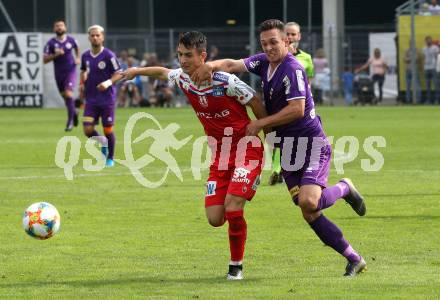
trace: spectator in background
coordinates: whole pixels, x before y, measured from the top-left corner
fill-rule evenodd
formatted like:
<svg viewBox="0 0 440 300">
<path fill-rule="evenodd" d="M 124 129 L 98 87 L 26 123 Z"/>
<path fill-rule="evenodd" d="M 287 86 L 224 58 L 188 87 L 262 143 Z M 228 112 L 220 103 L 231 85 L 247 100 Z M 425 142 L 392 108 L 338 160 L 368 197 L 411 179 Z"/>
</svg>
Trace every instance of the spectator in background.
<svg viewBox="0 0 440 300">
<path fill-rule="evenodd" d="M 411 98 L 412 100 L 412 93 L 411 93 L 413 85 L 412 81 L 413 79 L 411 65 L 411 50 L 412 49 L 408 48 L 405 53 L 406 85 L 406 103 L 408 104 L 412 103 Z M 416 64 L 417 68 L 416 81 L 416 93 L 417 97 L 416 101 L 419 103 L 422 101 L 421 94 L 420 75 L 423 69 L 423 55 L 420 49 L 416 49 Z"/>
<path fill-rule="evenodd" d="M 145 76 L 141 76 L 140 78 L 142 87 L 141 91 L 142 99 L 145 101 L 142 101 L 141 106 L 145 106 L 149 104 L 144 102 L 149 98 L 149 95 L 151 91 L 149 81 L 149 77 Z M 151 53 L 145 52 L 139 65 L 141 67 L 145 67 L 149 64 L 149 60 L 150 54 Z"/>
<path fill-rule="evenodd" d="M 432 104 L 436 103 L 434 97 L 438 98 L 438 79 L 436 69 L 437 61 L 437 57 L 439 53 L 439 47 L 433 44 L 432 37 L 430 36 L 426 36 L 425 39 L 426 46 L 423 48 L 424 60 L 424 71 L 427 95 L 426 101 L 423 101 L 423 103 Z M 435 96 L 432 95 L 431 86 L 434 85 L 434 93 L 437 95 Z"/>
<path fill-rule="evenodd" d="M 428 3 L 425 3 L 421 4 L 419 11 L 419 15 L 424 16 L 431 16 L 431 12 L 429 10 L 429 5 Z"/>
<path fill-rule="evenodd" d="M 207 61 L 212 61 L 214 60 L 219 59 L 219 50 L 217 46 L 213 45 L 212 45 L 209 52 Z"/>
<path fill-rule="evenodd" d="M 131 80 L 124 81 L 119 85 L 118 96 L 118 106 L 121 107 L 135 106 L 135 107 L 139 106 L 142 99 L 141 94 L 142 84 L 139 75 Z M 137 66 L 134 57 L 130 56 L 127 59 L 127 67 L 129 68 Z"/>
<path fill-rule="evenodd" d="M 166 80 L 155 79 L 153 83 L 154 96 L 150 98 L 150 103 L 152 106 L 167 107 L 172 107 L 172 102 L 174 95 L 173 88 L 169 86 L 168 81 Z"/>
<path fill-rule="evenodd" d="M 345 67 L 345 70 L 341 77 L 341 78 L 343 85 L 344 98 L 347 105 L 351 105 L 353 101 L 352 100 L 353 91 L 354 75 L 352 72 L 350 67 Z"/>
<path fill-rule="evenodd" d="M 126 51 L 128 52 L 128 57 L 132 57 L 131 58 L 133 62 L 136 66 L 139 66 L 140 62 L 136 57 L 137 56 L 137 52 L 136 48 L 130 48 Z"/>
<path fill-rule="evenodd" d="M 122 50 L 119 54 L 118 60 L 122 69 L 123 70 L 127 69 L 128 52 L 126 50 Z"/>
<path fill-rule="evenodd" d="M 314 68 L 312 59 L 311 55 L 299 48 L 299 44 L 301 39 L 301 33 L 299 24 L 295 22 L 288 22 L 285 26 L 285 30 L 287 37 L 289 41 L 289 52 L 291 52 L 304 68 L 306 72 L 308 79 L 309 85 L 314 75 Z"/>
<path fill-rule="evenodd" d="M 438 5 L 437 0 L 431 0 L 431 4 L 428 7 L 428 9 L 431 15 L 440 15 L 440 5 Z"/>
<path fill-rule="evenodd" d="M 313 62 L 315 74 L 315 79 L 312 84 L 314 91 L 314 95 L 315 103 L 322 104 L 323 100 L 323 86 L 326 80 L 326 77 L 329 76 L 328 67 L 328 61 L 325 55 L 324 49 L 318 49 L 314 58 L 313 57 Z"/>
<path fill-rule="evenodd" d="M 385 75 L 388 69 L 388 66 L 385 60 L 381 56 L 381 52 L 379 48 L 375 48 L 373 56 L 369 58 L 367 62 L 355 71 L 356 74 L 366 69 L 371 65 L 372 69 L 372 76 L 373 86 L 376 82 L 378 83 L 379 95 L 378 102 L 381 102 L 383 98 L 383 86 L 385 79 Z"/>
</svg>

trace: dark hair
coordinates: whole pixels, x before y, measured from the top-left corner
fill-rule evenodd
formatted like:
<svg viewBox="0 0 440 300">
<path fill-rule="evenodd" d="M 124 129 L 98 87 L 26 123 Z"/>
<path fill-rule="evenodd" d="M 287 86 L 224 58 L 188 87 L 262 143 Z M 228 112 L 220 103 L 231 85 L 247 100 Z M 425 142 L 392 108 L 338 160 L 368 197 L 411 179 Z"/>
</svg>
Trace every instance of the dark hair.
<svg viewBox="0 0 440 300">
<path fill-rule="evenodd" d="M 259 29 L 260 33 L 266 31 L 273 29 L 277 29 L 282 32 L 284 32 L 284 27 L 285 27 L 283 22 L 277 19 L 270 19 L 264 21 L 259 25 Z"/>
<path fill-rule="evenodd" d="M 207 47 L 207 40 L 206 36 L 202 33 L 197 31 L 192 31 L 188 32 L 182 33 L 179 36 L 179 44 L 181 44 L 185 47 L 189 49 L 194 48 L 196 48 L 199 52 L 206 51 Z"/>
<path fill-rule="evenodd" d="M 64 22 L 62 23 L 66 24 L 65 20 L 61 18 L 58 18 L 54 20 L 53 24 L 55 24 L 59 22 Z"/>
</svg>

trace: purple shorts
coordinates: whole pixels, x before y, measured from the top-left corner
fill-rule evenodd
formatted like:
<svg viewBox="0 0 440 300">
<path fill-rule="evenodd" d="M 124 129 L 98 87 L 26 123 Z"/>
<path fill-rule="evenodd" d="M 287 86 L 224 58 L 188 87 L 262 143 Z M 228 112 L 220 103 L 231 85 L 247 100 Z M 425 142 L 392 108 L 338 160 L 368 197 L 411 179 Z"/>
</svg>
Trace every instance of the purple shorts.
<svg viewBox="0 0 440 300">
<path fill-rule="evenodd" d="M 105 127 L 114 126 L 114 120 L 115 104 L 103 106 L 89 103 L 86 102 L 84 110 L 83 121 L 83 125 L 95 125 L 99 123 L 99 118 L 101 118 L 102 125 Z"/>
<path fill-rule="evenodd" d="M 55 76 L 55 80 L 57 85 L 57 87 L 60 93 L 65 91 L 68 90 L 73 91 L 73 90 L 76 85 L 76 77 L 77 79 L 76 73 L 76 69 L 75 69 L 69 73 L 63 73 Z"/>
<path fill-rule="evenodd" d="M 318 185 L 324 188 L 326 188 L 329 174 L 332 150 L 330 145 L 328 144 L 322 147 L 314 157 L 317 157 L 312 165 L 311 144 L 309 143 L 305 158 L 304 163 L 300 169 L 292 171 L 282 170 L 282 174 L 288 189 L 291 195 L 296 204 L 300 186 L 305 185 Z M 292 154 L 292 162 L 295 158 L 295 154 Z M 293 153 L 296 153 L 294 150 Z"/>
</svg>

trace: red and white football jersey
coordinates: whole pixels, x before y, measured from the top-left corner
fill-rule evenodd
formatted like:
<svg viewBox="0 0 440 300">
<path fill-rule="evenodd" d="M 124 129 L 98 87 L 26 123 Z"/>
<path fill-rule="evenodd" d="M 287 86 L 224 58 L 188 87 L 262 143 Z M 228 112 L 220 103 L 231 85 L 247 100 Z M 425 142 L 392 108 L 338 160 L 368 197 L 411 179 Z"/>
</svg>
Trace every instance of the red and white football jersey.
<svg viewBox="0 0 440 300">
<path fill-rule="evenodd" d="M 224 132 L 225 128 L 230 127 L 233 131 L 232 136 L 234 140 L 245 136 L 246 127 L 250 121 L 245 105 L 254 95 L 255 91 L 235 75 L 224 72 L 214 72 L 211 85 L 200 86 L 196 86 L 191 80 L 188 74 L 184 73 L 181 69 L 176 69 L 168 73 L 169 81 L 171 85 L 176 85 L 185 93 L 204 128 L 206 135 L 216 138 L 218 140 L 225 136 Z"/>
</svg>

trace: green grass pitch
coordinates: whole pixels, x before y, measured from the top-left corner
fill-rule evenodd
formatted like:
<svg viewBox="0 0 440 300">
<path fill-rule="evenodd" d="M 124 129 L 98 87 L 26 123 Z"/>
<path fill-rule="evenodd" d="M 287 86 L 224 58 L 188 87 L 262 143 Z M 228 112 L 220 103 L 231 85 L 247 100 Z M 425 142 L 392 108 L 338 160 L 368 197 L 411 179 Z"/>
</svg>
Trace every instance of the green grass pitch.
<svg viewBox="0 0 440 300">
<path fill-rule="evenodd" d="M 204 214 L 204 171 L 201 180 L 194 180 L 189 168 L 192 143 L 173 153 L 183 171 L 183 183 L 171 173 L 161 188 L 149 189 L 141 186 L 123 165 L 97 172 L 88 172 L 82 169 L 82 159 L 91 158 L 82 146 L 79 164 L 73 170 L 75 177 L 73 181 L 65 180 L 63 170 L 55 165 L 54 158 L 57 142 L 64 134 L 65 110 L 44 110 L 8 109 L 0 110 L 0 299 L 7 299 L 186 299 L 440 299 L 440 109 L 436 107 L 365 107 L 361 108 L 319 107 L 318 112 L 322 118 L 327 135 L 337 138 L 345 135 L 357 137 L 361 144 L 358 158 L 344 166 L 345 175 L 337 175 L 333 165 L 329 181 L 332 185 L 341 177 L 351 177 L 366 198 L 367 215 L 361 219 L 341 200 L 324 213 L 341 227 L 346 237 L 367 261 L 369 271 L 352 279 L 342 278 L 345 260 L 322 244 L 302 219 L 299 209 L 292 204 L 284 185 L 267 186 L 268 172 L 264 172 L 262 184 L 252 202 L 247 204 L 248 238 L 245 257 L 245 280 L 238 282 L 225 281 L 229 256 L 226 226 L 215 228 L 209 227 Z M 57 236 L 45 241 L 35 240 L 25 234 L 21 227 L 22 213 L 27 206 L 37 201 L 47 201 L 57 206 L 62 218 L 61 229 Z M 204 131 L 190 108 L 144 110 L 154 115 L 163 126 L 175 121 L 182 126 L 175 136 L 182 139 L 191 134 L 198 138 Z M 384 156 L 385 164 L 379 172 L 366 172 L 361 169 L 361 159 L 369 157 L 362 149 L 362 143 L 367 136 L 384 136 L 387 147 L 378 149 Z M 119 109 L 115 129 L 118 140 L 116 158 L 124 158 L 122 140 L 125 125 L 130 115 L 140 110 Z M 155 162 L 142 169 L 146 176 L 158 178 L 165 165 Z M 133 146 L 136 156 L 146 152 L 147 144 Z M 85 140 L 80 127 L 67 135 L 78 135 L 84 147 Z M 147 122 L 137 125 L 136 134 L 140 134 Z"/>
</svg>

